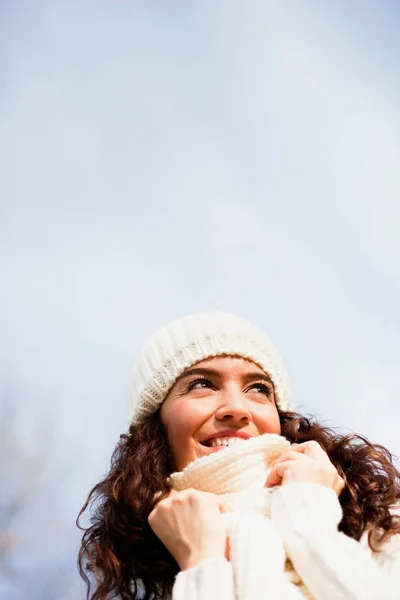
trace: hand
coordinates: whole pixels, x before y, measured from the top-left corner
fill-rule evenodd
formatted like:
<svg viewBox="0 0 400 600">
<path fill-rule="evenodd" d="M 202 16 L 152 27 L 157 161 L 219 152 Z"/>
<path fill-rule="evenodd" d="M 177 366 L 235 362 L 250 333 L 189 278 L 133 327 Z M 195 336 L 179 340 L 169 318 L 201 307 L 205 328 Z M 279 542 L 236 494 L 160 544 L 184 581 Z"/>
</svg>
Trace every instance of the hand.
<svg viewBox="0 0 400 600">
<path fill-rule="evenodd" d="M 339 496 L 344 487 L 344 481 L 333 464 L 331 462 L 327 454 L 316 441 L 310 441 L 299 444 L 292 444 L 289 450 L 283 453 L 278 459 L 273 462 L 265 484 L 268 487 L 279 485 L 283 486 L 289 483 L 302 482 L 315 483 L 332 488 Z"/>
<path fill-rule="evenodd" d="M 178 492 L 172 490 L 169 495 L 158 503 L 149 516 L 148 521 L 154 532 L 175 559 L 181 570 L 188 569 L 204 559 L 217 556 L 228 557 L 228 546 L 227 529 L 221 514 L 221 509 L 216 495 L 191 489 Z"/>
</svg>

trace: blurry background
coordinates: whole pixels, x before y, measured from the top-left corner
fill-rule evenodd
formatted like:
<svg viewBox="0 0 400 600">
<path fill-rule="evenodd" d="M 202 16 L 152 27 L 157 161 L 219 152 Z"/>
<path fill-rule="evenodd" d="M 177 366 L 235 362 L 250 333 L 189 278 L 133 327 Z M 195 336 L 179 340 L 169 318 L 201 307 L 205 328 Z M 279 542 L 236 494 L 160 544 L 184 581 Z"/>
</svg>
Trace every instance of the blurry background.
<svg viewBox="0 0 400 600">
<path fill-rule="evenodd" d="M 73 522 L 90 488 L 104 475 L 119 434 L 126 429 L 128 390 L 132 363 L 144 340 L 168 319 L 202 309 L 223 309 L 249 318 L 272 337 L 286 360 L 299 410 L 316 414 L 329 424 L 360 432 L 400 454 L 399 427 L 400 183 L 400 71 L 399 4 L 393 0 L 344 2 L 237 0 L 86 0 L 5 0 L 0 4 L 1 218 L 2 291 L 1 295 L 0 524 L 0 596 L 2 600 L 84 600 L 75 565 L 80 537 Z"/>
</svg>

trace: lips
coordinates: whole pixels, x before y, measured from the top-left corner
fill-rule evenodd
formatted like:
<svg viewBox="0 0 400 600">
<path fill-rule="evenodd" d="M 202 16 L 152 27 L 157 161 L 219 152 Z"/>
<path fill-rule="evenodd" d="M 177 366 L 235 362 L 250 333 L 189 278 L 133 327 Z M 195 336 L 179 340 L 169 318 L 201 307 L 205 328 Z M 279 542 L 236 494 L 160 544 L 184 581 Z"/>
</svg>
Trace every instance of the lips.
<svg viewBox="0 0 400 600">
<path fill-rule="evenodd" d="M 246 432 L 239 430 L 224 430 L 215 433 L 200 442 L 203 446 L 210 447 L 224 447 L 231 444 L 227 440 L 235 440 L 235 442 L 241 440 L 245 440 L 254 437 Z"/>
</svg>

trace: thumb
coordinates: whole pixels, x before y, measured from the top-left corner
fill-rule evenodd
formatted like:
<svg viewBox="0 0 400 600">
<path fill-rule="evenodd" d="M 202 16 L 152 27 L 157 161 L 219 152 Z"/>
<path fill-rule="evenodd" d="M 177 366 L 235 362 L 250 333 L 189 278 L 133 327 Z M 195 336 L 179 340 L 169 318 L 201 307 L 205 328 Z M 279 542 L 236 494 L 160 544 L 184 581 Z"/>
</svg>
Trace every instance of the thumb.
<svg viewBox="0 0 400 600">
<path fill-rule="evenodd" d="M 274 469 L 271 469 L 267 476 L 266 480 L 265 485 L 264 487 L 268 488 L 276 486 L 280 484 L 282 480 L 282 478 L 277 471 L 277 468 L 272 468 Z"/>
</svg>

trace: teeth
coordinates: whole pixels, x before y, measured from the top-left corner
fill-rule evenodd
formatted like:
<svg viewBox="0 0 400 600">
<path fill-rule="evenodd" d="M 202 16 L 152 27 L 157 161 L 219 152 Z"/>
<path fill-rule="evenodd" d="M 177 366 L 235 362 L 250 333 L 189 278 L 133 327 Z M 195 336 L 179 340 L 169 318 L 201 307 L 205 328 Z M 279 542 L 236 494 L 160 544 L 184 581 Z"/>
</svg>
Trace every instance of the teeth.
<svg viewBox="0 0 400 600">
<path fill-rule="evenodd" d="M 228 438 L 226 437 L 224 438 L 214 438 L 210 443 L 210 447 L 225 447 L 232 446 L 236 444 L 245 441 L 241 438 L 237 437 Z"/>
</svg>

